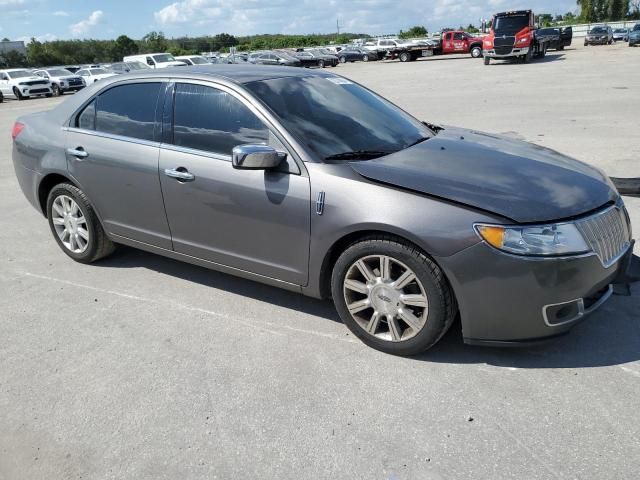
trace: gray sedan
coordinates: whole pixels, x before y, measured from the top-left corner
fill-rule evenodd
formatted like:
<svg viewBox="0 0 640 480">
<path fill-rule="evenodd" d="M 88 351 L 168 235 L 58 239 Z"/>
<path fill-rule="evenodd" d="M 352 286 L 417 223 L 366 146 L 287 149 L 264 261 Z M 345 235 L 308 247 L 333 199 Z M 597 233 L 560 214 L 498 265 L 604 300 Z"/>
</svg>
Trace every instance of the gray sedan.
<svg viewBox="0 0 640 480">
<path fill-rule="evenodd" d="M 412 355 L 430 348 L 459 317 L 465 341 L 470 344 L 522 344 L 563 334 L 609 298 L 615 284 L 630 283 L 629 267 L 636 264 L 628 214 L 614 186 L 601 171 L 551 150 L 493 135 L 420 122 L 386 100 L 350 80 L 329 73 L 280 67 L 220 65 L 133 73 L 95 83 L 48 112 L 24 116 L 13 127 L 13 160 L 18 181 L 28 201 L 46 217 L 54 239 L 66 255 L 83 264 L 101 260 L 122 244 L 320 298 L 332 298 L 345 325 L 366 344 L 391 354 Z"/>
</svg>

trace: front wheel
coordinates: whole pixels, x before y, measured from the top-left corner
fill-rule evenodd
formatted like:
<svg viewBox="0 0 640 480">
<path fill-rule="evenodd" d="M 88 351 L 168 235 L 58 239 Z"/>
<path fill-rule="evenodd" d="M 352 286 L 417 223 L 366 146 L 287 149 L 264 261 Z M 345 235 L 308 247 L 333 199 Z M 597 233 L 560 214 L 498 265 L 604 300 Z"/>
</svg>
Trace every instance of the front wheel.
<svg viewBox="0 0 640 480">
<path fill-rule="evenodd" d="M 66 255 L 81 263 L 92 263 L 112 253 L 115 246 L 107 236 L 96 214 L 84 193 L 72 184 L 62 183 L 52 189 L 47 198 L 47 215 L 50 228 L 57 243 Z"/>
<path fill-rule="evenodd" d="M 368 62 L 369 60 L 369 56 L 365 54 L 364 56 L 363 54 L 362 61 L 364 62 Z"/>
<path fill-rule="evenodd" d="M 339 58 L 339 62 L 344 64 L 347 61 L 345 56 L 340 56 Z"/>
<path fill-rule="evenodd" d="M 13 92 L 16 98 L 20 101 L 24 100 L 26 97 L 23 96 L 17 87 L 13 87 Z"/>
<path fill-rule="evenodd" d="M 60 96 L 62 92 L 61 91 L 60 87 L 56 84 L 55 83 L 52 87 L 52 91 L 54 96 Z"/>
<path fill-rule="evenodd" d="M 480 58 L 482 55 L 482 48 L 478 46 L 476 46 L 472 48 L 470 53 L 473 58 Z"/>
<path fill-rule="evenodd" d="M 484 57 L 484 65 L 490 65 L 490 59 L 491 61 L 490 57 Z"/>
<path fill-rule="evenodd" d="M 0 103 L 3 103 L 4 101 L 4 97 L 1 91 L 0 94 Z"/>
<path fill-rule="evenodd" d="M 439 267 L 417 248 L 394 237 L 380 235 L 368 238 L 351 245 L 338 259 L 332 273 L 332 296 L 340 317 L 351 331 L 366 344 L 378 350 L 395 355 L 413 355 L 429 349 L 446 333 L 456 317 L 456 305 L 451 288 Z"/>
<path fill-rule="evenodd" d="M 320 68 L 325 68 L 325 64 L 324 60 L 320 59 L 322 60 L 319 60 L 317 66 Z"/>
</svg>

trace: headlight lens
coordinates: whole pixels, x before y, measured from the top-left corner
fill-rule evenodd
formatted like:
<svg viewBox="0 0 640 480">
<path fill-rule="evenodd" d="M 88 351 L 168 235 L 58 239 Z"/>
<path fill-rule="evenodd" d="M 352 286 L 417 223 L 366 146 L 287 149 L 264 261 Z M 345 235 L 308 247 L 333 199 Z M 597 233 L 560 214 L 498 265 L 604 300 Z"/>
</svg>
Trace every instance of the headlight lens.
<svg viewBox="0 0 640 480">
<path fill-rule="evenodd" d="M 475 226 L 477 233 L 488 243 L 499 250 L 520 255 L 545 256 L 564 255 L 584 253 L 590 250 L 584 239 L 574 224 L 569 223 L 533 226 L 506 226 L 479 224 Z"/>
</svg>

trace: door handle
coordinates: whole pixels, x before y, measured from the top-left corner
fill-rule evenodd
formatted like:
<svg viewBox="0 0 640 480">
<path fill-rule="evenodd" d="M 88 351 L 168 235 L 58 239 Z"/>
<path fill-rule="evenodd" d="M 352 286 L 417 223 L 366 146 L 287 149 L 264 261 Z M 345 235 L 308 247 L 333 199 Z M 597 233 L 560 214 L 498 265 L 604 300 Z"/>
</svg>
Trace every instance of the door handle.
<svg viewBox="0 0 640 480">
<path fill-rule="evenodd" d="M 195 180 L 195 176 L 187 171 L 184 167 L 179 167 L 176 169 L 165 169 L 164 171 L 165 175 L 169 177 L 174 178 L 180 181 L 189 182 Z"/>
<path fill-rule="evenodd" d="M 88 152 L 86 152 L 82 147 L 78 147 L 75 149 L 71 148 L 67 149 L 67 153 L 79 159 L 83 159 L 89 156 Z"/>
</svg>

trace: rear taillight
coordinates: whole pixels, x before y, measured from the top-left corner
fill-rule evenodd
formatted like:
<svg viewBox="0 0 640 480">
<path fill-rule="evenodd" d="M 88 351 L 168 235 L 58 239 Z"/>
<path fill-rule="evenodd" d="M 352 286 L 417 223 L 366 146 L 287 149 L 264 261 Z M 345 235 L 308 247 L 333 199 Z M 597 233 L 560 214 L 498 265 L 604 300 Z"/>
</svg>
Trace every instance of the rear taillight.
<svg viewBox="0 0 640 480">
<path fill-rule="evenodd" d="M 12 139 L 15 140 L 17 136 L 21 133 L 24 128 L 24 124 L 23 124 L 19 122 L 15 122 L 15 123 L 12 130 Z"/>
</svg>

